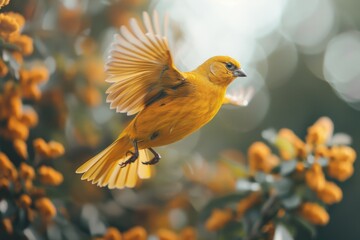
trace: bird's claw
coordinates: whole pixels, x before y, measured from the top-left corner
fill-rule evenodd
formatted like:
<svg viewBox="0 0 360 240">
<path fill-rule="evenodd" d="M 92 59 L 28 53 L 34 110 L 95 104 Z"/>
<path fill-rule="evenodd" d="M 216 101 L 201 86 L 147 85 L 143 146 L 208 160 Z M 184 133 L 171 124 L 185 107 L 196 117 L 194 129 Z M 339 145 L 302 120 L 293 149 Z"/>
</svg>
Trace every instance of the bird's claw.
<svg viewBox="0 0 360 240">
<path fill-rule="evenodd" d="M 130 151 L 129 150 L 126 154 L 126 155 L 131 154 L 132 156 L 126 160 L 127 161 L 121 163 L 120 166 L 122 168 L 126 167 L 127 165 L 132 163 L 136 161 L 138 157 L 138 154 L 134 153 Z"/>
<path fill-rule="evenodd" d="M 147 165 L 153 165 L 159 162 L 160 161 L 160 157 L 156 157 L 155 155 L 155 157 L 151 159 L 151 160 L 146 162 L 142 162 L 142 164 Z"/>
</svg>

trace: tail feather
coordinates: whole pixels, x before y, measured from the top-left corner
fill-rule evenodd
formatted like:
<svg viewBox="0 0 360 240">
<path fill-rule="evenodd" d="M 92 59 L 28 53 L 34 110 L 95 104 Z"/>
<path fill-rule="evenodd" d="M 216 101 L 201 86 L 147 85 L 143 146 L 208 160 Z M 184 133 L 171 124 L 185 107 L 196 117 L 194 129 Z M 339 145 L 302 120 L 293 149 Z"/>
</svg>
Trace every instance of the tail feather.
<svg viewBox="0 0 360 240">
<path fill-rule="evenodd" d="M 91 181 L 91 183 L 103 187 L 108 186 L 110 189 L 117 188 L 121 189 L 125 187 L 131 188 L 135 187 L 138 180 L 137 178 L 146 179 L 151 177 L 151 167 L 141 163 L 151 160 L 151 153 L 146 149 L 139 150 L 139 157 L 135 162 L 123 167 L 120 166 L 121 163 L 127 160 L 126 152 L 131 148 L 131 144 L 126 139 L 120 138 L 113 143 L 104 150 L 86 162 L 77 169 L 76 173 L 83 174 L 81 178 L 83 180 Z"/>
</svg>

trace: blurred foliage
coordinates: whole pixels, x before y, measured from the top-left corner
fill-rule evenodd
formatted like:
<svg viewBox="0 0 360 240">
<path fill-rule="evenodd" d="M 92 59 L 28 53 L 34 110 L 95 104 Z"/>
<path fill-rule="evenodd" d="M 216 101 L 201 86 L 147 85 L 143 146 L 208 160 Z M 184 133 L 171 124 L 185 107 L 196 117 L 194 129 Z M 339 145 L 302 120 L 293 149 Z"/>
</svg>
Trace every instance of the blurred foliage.
<svg viewBox="0 0 360 240">
<path fill-rule="evenodd" d="M 200 138 L 197 134 L 176 146 L 161 149 L 166 159 L 155 168 L 158 173 L 154 179 L 141 183 L 136 190 L 109 191 L 80 181 L 74 172 L 77 166 L 113 140 L 128 120 L 126 116 L 112 114 L 103 100 L 104 87 L 103 56 L 113 34 L 122 25 L 127 25 L 129 17 L 137 17 L 141 11 L 149 9 L 150 2 L 142 0 L 0 0 L 0 220 L 0 239 L 135 239 L 189 240 L 198 239 L 291 239 L 295 236 L 315 237 L 317 225 L 326 225 L 330 219 L 327 206 L 342 201 L 343 193 L 337 182 L 345 181 L 353 174 L 356 155 L 354 150 L 348 146 L 352 138 L 343 134 L 333 134 L 333 122 L 328 118 L 321 118 L 307 130 L 304 141 L 289 129 L 263 131 L 264 142 L 251 143 L 246 157 L 237 150 L 223 150 L 216 161 L 205 160 L 202 155 L 176 149 L 191 149 Z M 281 111 L 286 112 L 286 118 L 297 131 L 304 132 L 304 120 L 299 122 L 301 111 L 289 115 L 286 102 L 283 108 L 276 108 L 272 115 L 282 116 Z M 207 147 L 205 155 L 210 155 L 227 145 L 225 140 L 211 148 Z M 254 106 L 270 99 L 261 91 L 254 100 Z M 258 123 L 262 117 L 255 120 L 250 117 L 244 122 L 234 122 L 239 125 Z M 274 103 L 284 103 L 284 93 L 278 95 L 275 89 Z M 249 143 L 259 136 L 250 131 L 244 135 Z M 269 57 L 276 64 L 282 56 L 276 52 Z M 350 11 L 355 11 L 347 4 L 337 4 Z M 174 29 L 172 33 L 180 38 L 184 35 Z M 256 111 L 240 110 L 242 116 Z M 309 104 L 301 92 L 302 104 Z M 240 148 L 232 138 L 232 147 Z M 301 42 L 306 39 L 290 36 Z"/>
</svg>

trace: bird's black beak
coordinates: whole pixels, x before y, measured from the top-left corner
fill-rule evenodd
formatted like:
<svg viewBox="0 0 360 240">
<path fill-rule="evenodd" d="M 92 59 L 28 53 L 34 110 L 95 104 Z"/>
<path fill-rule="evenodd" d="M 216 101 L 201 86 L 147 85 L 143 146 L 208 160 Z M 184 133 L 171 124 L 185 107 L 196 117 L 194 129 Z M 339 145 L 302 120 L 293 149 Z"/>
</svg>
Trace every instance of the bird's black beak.
<svg viewBox="0 0 360 240">
<path fill-rule="evenodd" d="M 247 76 L 245 72 L 240 68 L 237 69 L 233 71 L 233 75 L 236 77 L 246 77 Z"/>
</svg>

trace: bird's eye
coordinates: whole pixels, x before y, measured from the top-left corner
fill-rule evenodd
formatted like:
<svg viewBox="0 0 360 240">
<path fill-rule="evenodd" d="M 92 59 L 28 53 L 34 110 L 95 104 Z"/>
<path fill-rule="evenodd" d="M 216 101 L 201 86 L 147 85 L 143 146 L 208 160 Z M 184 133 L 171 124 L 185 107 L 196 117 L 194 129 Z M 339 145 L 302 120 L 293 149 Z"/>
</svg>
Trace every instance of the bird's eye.
<svg viewBox="0 0 360 240">
<path fill-rule="evenodd" d="M 232 71 L 233 70 L 236 68 L 235 65 L 230 62 L 228 62 L 225 64 L 227 69 Z"/>
</svg>

